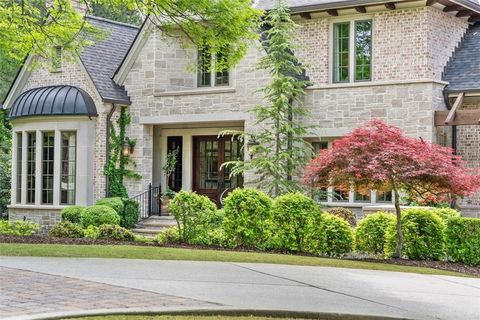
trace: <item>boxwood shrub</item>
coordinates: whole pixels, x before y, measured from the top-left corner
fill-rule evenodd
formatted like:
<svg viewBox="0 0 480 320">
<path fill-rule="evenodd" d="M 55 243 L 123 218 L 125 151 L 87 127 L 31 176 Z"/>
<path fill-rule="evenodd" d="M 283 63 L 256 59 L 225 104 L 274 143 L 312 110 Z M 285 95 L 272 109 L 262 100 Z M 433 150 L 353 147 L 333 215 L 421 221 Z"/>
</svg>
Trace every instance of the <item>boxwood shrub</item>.
<svg viewBox="0 0 480 320">
<path fill-rule="evenodd" d="M 29 236 L 33 234 L 40 229 L 40 225 L 29 221 L 14 221 L 0 220 L 0 234 L 4 235 L 25 236 Z"/>
<path fill-rule="evenodd" d="M 352 227 L 355 227 L 356 223 L 356 217 L 354 213 L 349 209 L 341 207 L 335 207 L 327 210 L 328 213 L 334 215 L 343 219 L 349 223 Z"/>
<path fill-rule="evenodd" d="M 229 245 L 235 247 L 243 246 L 264 249 L 270 245 L 271 239 L 272 205 L 272 201 L 270 197 L 262 192 L 252 188 L 239 189 L 239 188 L 232 191 L 224 200 L 224 215 L 223 226 L 225 233 L 225 237 L 230 241 Z"/>
<path fill-rule="evenodd" d="M 135 237 L 133 233 L 129 230 L 118 225 L 107 224 L 103 224 L 99 226 L 98 233 L 98 239 L 108 240 L 127 241 L 134 241 Z"/>
<path fill-rule="evenodd" d="M 466 264 L 478 266 L 480 263 L 480 219 L 471 218 L 452 217 L 447 222 L 445 233 L 446 243 L 446 250 L 448 258 L 453 261 L 462 262 Z"/>
<path fill-rule="evenodd" d="M 86 228 L 91 225 L 95 226 L 99 226 L 103 224 L 111 224 L 118 225 L 120 222 L 120 217 L 116 211 L 109 206 L 101 205 L 96 205 L 91 207 L 85 208 L 82 212 L 81 217 L 81 221 L 82 226 Z"/>
<path fill-rule="evenodd" d="M 330 214 L 324 213 L 322 215 L 320 223 L 310 226 L 306 239 L 306 252 L 314 254 L 333 256 L 341 256 L 347 253 L 351 252 L 353 244 L 353 232 L 349 224 L 343 219 Z"/>
<path fill-rule="evenodd" d="M 402 229 L 404 240 L 402 252 L 403 256 L 410 259 L 429 259 L 436 260 L 441 259 L 444 255 L 444 233 L 443 235 L 444 224 L 438 215 L 427 209 L 407 209 L 402 212 Z M 390 258 L 395 251 L 397 235 L 396 230 L 396 222 L 392 222 L 387 229 L 386 236 L 385 255 Z"/>
<path fill-rule="evenodd" d="M 78 224 L 73 223 L 68 221 L 62 221 L 51 228 L 49 232 L 49 235 L 53 237 L 64 238 L 83 238 L 84 234 L 82 227 Z"/>
<path fill-rule="evenodd" d="M 396 219 L 393 214 L 385 212 L 377 212 L 375 213 L 369 214 L 359 221 L 357 228 L 355 230 L 355 250 L 359 252 L 377 254 L 384 254 L 385 235 L 389 224 L 396 224 Z"/>
<path fill-rule="evenodd" d="M 63 209 L 62 209 L 61 213 L 61 217 L 62 221 L 67 221 L 73 223 L 80 223 L 81 215 L 82 211 L 86 208 L 83 206 L 70 206 Z"/>
<path fill-rule="evenodd" d="M 448 208 L 436 208 L 432 211 L 439 216 L 444 223 L 447 223 L 448 219 L 456 217 L 460 217 L 460 212 L 454 209 Z"/>
<path fill-rule="evenodd" d="M 204 226 L 209 217 L 215 215 L 217 209 L 216 206 L 208 197 L 200 195 L 194 192 L 189 192 L 182 190 L 175 195 L 174 199 L 169 202 L 169 212 L 173 215 L 177 222 L 180 239 L 188 243 L 192 243 Z"/>
<path fill-rule="evenodd" d="M 117 212 L 117 214 L 121 216 L 123 212 L 124 204 L 121 197 L 112 197 L 110 198 L 105 198 L 97 200 L 96 204 L 94 205 L 102 205 L 107 206 L 113 209 Z"/>
<path fill-rule="evenodd" d="M 125 198 L 122 199 L 123 203 L 123 211 L 121 215 L 121 226 L 122 226 L 129 229 L 134 227 L 138 220 L 139 216 L 139 203 L 136 201 L 131 199 Z"/>
<path fill-rule="evenodd" d="M 305 238 L 310 224 L 320 222 L 321 212 L 316 202 L 300 193 L 289 193 L 278 197 L 274 200 L 273 207 L 273 229 L 278 248 L 294 251 L 302 251 L 305 246 Z"/>
</svg>

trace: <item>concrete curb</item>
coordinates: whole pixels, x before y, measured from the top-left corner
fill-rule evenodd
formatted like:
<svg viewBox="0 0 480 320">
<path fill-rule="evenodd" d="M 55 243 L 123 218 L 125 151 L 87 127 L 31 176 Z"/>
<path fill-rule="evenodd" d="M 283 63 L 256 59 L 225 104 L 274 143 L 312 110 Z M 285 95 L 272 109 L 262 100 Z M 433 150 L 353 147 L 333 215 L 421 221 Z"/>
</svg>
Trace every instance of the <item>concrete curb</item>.
<svg viewBox="0 0 480 320">
<path fill-rule="evenodd" d="M 80 311 L 59 312 L 20 316 L 5 318 L 2 320 L 52 320 L 70 318 L 79 318 L 89 316 L 124 315 L 169 315 L 226 316 L 252 316 L 280 318 L 315 319 L 328 320 L 397 320 L 401 319 L 406 320 L 418 320 L 413 318 L 395 317 L 379 315 L 333 313 L 281 310 L 257 309 L 246 309 L 226 307 L 210 308 L 190 308 L 186 307 L 181 309 L 164 307 L 162 308 L 147 308 L 103 309 L 99 309 Z"/>
</svg>

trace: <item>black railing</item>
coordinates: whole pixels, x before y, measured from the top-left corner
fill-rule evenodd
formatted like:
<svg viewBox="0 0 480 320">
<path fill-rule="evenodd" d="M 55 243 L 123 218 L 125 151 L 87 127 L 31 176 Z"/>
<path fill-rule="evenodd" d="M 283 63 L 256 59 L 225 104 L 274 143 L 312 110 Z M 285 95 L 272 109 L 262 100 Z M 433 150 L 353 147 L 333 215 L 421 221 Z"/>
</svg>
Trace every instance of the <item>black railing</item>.
<svg viewBox="0 0 480 320">
<path fill-rule="evenodd" d="M 161 186 L 155 187 L 150 184 L 147 191 L 133 197 L 131 199 L 136 201 L 139 205 L 139 219 L 144 219 L 149 217 L 153 215 L 161 215 Z"/>
</svg>

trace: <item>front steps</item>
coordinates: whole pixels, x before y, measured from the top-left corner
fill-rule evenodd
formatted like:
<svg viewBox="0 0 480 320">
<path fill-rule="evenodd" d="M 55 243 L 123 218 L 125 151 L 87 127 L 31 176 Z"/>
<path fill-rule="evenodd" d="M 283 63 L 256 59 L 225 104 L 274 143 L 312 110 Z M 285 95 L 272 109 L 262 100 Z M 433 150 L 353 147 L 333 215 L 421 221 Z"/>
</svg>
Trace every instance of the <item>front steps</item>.
<svg viewBox="0 0 480 320">
<path fill-rule="evenodd" d="M 148 218 L 140 221 L 136 224 L 134 229 L 132 229 L 132 232 L 138 235 L 147 237 L 148 238 L 155 238 L 156 235 L 171 227 L 177 226 L 176 220 L 171 216 L 151 216 Z"/>
</svg>

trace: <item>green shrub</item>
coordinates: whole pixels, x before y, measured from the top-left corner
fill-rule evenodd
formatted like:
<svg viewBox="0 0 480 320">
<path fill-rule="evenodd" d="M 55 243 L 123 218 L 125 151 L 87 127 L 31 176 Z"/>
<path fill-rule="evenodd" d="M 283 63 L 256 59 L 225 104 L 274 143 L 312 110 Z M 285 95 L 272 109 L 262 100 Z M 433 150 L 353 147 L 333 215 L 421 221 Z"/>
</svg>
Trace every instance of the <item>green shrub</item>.
<svg viewBox="0 0 480 320">
<path fill-rule="evenodd" d="M 84 236 L 84 232 L 81 226 L 77 224 L 66 221 L 64 221 L 54 225 L 51 230 L 50 228 L 49 234 L 50 236 L 60 238 L 81 238 Z"/>
<path fill-rule="evenodd" d="M 453 261 L 463 262 L 463 263 L 476 266 L 480 265 L 480 219 L 472 218 L 467 218 L 456 217 L 448 219 L 445 231 L 446 246 L 446 250 L 448 258 Z"/>
<path fill-rule="evenodd" d="M 402 229 L 404 241 L 402 252 L 402 256 L 412 259 L 431 259 L 436 260 L 441 259 L 444 255 L 444 235 L 443 233 L 444 225 L 438 215 L 427 209 L 407 209 L 402 212 Z M 386 236 L 385 253 L 386 257 L 391 257 L 395 251 L 397 237 L 396 226 L 396 222 L 392 222 L 387 229 Z"/>
<path fill-rule="evenodd" d="M 71 206 L 64 208 L 61 212 L 61 217 L 62 221 L 67 221 L 73 223 L 80 223 L 81 215 L 82 211 L 86 208 L 83 206 Z"/>
<path fill-rule="evenodd" d="M 120 217 L 115 210 L 108 206 L 102 205 L 96 205 L 94 206 L 85 208 L 82 212 L 81 217 L 81 223 L 85 228 L 91 225 L 95 226 L 99 226 L 103 224 L 113 224 L 118 225 L 120 222 Z"/>
<path fill-rule="evenodd" d="M 272 208 L 272 200 L 264 193 L 254 189 L 248 188 L 243 189 L 236 189 L 227 196 L 224 202 L 224 216 L 223 226 L 225 233 L 225 237 L 230 241 L 232 246 L 239 246 L 254 247 L 262 249 L 266 248 L 271 240 Z"/>
<path fill-rule="evenodd" d="M 333 256 L 340 256 L 352 251 L 353 241 L 353 232 L 349 224 L 343 219 L 330 214 L 322 214 L 322 216 L 319 223 L 311 225 L 306 237 L 306 252 L 314 254 Z"/>
<path fill-rule="evenodd" d="M 85 238 L 95 240 L 99 238 L 99 227 L 91 225 L 84 229 L 84 236 Z"/>
<path fill-rule="evenodd" d="M 155 238 L 155 242 L 162 246 L 168 244 L 174 243 L 178 243 L 180 241 L 180 237 L 179 232 L 177 227 L 171 227 L 173 228 L 169 228 L 162 232 L 158 234 Z"/>
<path fill-rule="evenodd" d="M 177 221 L 179 234 L 181 239 L 189 244 L 198 234 L 204 225 L 204 220 L 215 214 L 217 210 L 216 206 L 208 197 L 199 195 L 193 192 L 188 192 L 182 190 L 175 195 L 174 199 L 169 202 L 169 211 Z"/>
<path fill-rule="evenodd" d="M 107 206 L 115 210 L 119 216 L 121 216 L 123 212 L 124 204 L 121 197 L 112 197 L 110 198 L 105 198 L 97 200 L 97 201 L 95 205 L 102 205 Z"/>
<path fill-rule="evenodd" d="M 335 207 L 327 210 L 328 213 L 334 215 L 343 219 L 348 222 L 350 226 L 355 227 L 356 223 L 356 217 L 354 213 L 349 209 L 341 207 Z"/>
<path fill-rule="evenodd" d="M 125 198 L 123 198 L 123 211 L 121 215 L 121 225 L 126 228 L 130 228 L 134 227 L 138 220 L 139 216 L 139 205 L 137 201 L 131 199 Z"/>
<path fill-rule="evenodd" d="M 432 211 L 439 216 L 444 223 L 447 223 L 448 219 L 456 217 L 460 217 L 460 212 L 454 209 L 448 208 L 436 208 Z"/>
<path fill-rule="evenodd" d="M 106 224 L 102 224 L 99 228 L 99 232 L 98 239 L 108 240 L 127 241 L 134 241 L 135 237 L 133 233 L 129 230 L 118 225 Z"/>
<path fill-rule="evenodd" d="M 191 239 L 190 243 L 195 244 L 207 246 L 226 246 L 226 240 L 224 231 L 222 225 L 224 214 L 223 210 L 216 210 L 207 212 L 199 218 L 197 226 L 197 231 L 195 236 Z"/>
<path fill-rule="evenodd" d="M 360 252 L 378 254 L 383 254 L 384 252 L 385 236 L 387 228 L 390 223 L 395 223 L 396 219 L 393 214 L 385 212 L 376 212 L 368 215 L 359 221 L 358 225 L 355 231 L 355 247 L 356 251 Z"/>
<path fill-rule="evenodd" d="M 0 220 L 0 234 L 4 235 L 25 236 L 29 236 L 33 234 L 40 229 L 40 225 L 32 222 L 26 221 L 14 221 Z"/>
<path fill-rule="evenodd" d="M 273 225 L 275 237 L 278 248 L 294 251 L 303 251 L 305 243 L 305 237 L 310 223 L 314 223 L 319 220 L 321 216 L 321 212 L 316 202 L 300 193 L 289 193 L 276 198 L 273 204 Z"/>
</svg>

